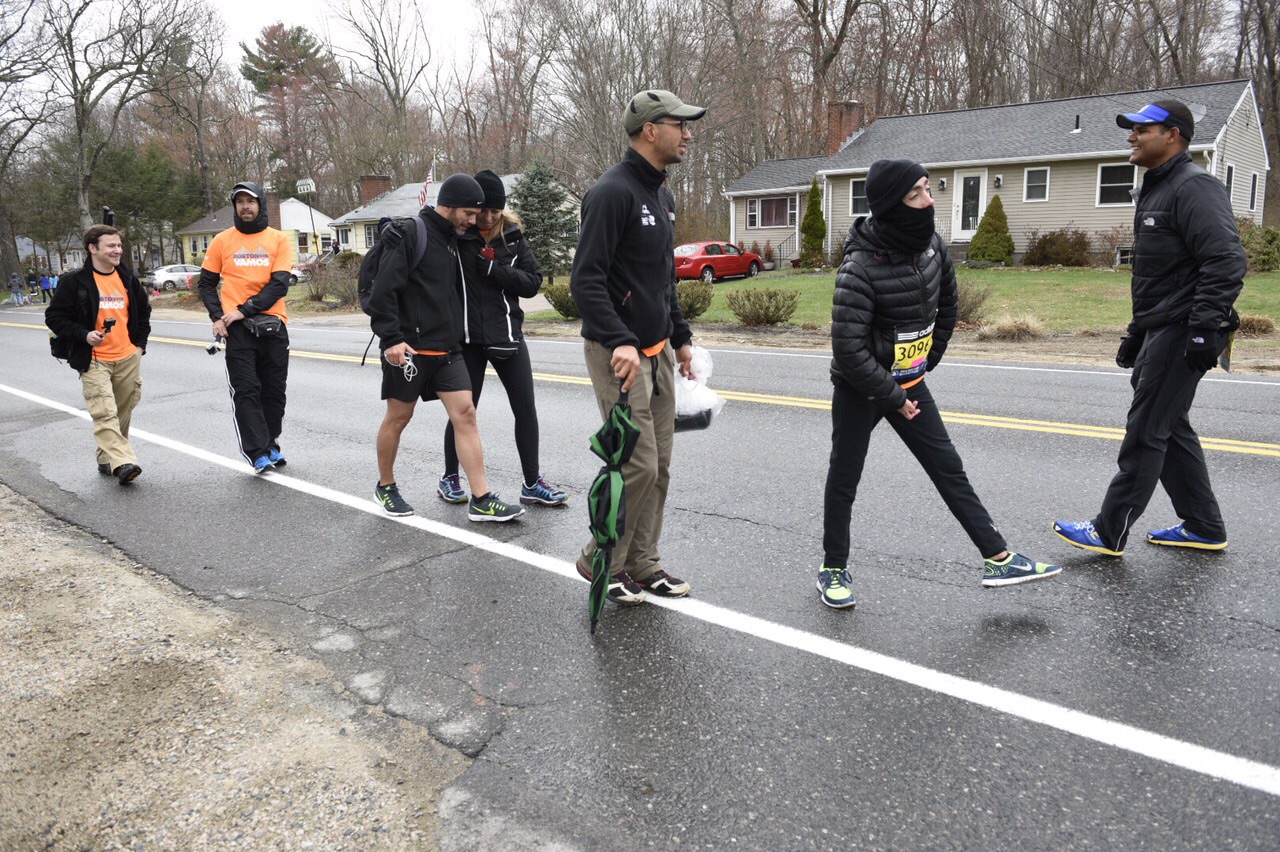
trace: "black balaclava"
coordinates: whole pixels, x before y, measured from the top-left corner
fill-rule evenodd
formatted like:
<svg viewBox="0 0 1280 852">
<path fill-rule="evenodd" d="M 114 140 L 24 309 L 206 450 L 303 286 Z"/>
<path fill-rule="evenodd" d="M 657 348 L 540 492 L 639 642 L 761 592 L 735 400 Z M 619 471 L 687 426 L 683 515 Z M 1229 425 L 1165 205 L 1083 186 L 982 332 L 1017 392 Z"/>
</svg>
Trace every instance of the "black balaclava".
<svg viewBox="0 0 1280 852">
<path fill-rule="evenodd" d="M 247 234 L 259 233 L 268 227 L 268 214 L 265 193 L 259 184 L 252 182 L 240 182 L 235 185 L 230 194 L 232 205 L 232 217 L 235 228 L 242 233 Z M 259 213 L 256 219 L 251 223 L 244 223 L 235 212 L 235 196 L 242 192 L 247 193 L 253 196 L 259 202 Z"/>
<path fill-rule="evenodd" d="M 888 247 L 911 253 L 920 253 L 928 247 L 935 232 L 935 211 L 932 205 L 923 209 L 909 207 L 901 201 L 920 179 L 929 175 L 921 164 L 906 159 L 892 160 L 882 159 L 874 162 L 868 172 L 866 186 L 868 204 L 871 210 L 876 232 Z"/>
</svg>

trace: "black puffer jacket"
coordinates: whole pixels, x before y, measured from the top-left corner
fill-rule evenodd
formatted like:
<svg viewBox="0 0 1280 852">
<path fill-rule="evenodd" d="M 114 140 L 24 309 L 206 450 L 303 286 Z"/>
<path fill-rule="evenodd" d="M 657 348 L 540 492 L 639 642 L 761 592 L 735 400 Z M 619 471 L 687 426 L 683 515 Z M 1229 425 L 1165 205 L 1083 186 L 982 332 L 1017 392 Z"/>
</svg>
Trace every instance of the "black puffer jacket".
<svg viewBox="0 0 1280 852">
<path fill-rule="evenodd" d="M 1134 251 L 1132 281 L 1133 320 L 1129 331 L 1142 331 L 1185 321 L 1193 328 L 1233 328 L 1237 321 L 1232 307 L 1242 288 L 1247 262 L 1224 184 L 1191 161 L 1189 154 L 1184 151 L 1144 175 L 1134 220 Z"/>
<path fill-rule="evenodd" d="M 458 247 L 463 269 L 466 293 L 466 316 L 464 320 L 464 343 L 490 345 L 516 342 L 522 338 L 523 311 L 518 300 L 536 295 L 541 286 L 543 277 L 537 260 L 522 233 L 519 223 L 504 213 L 502 234 L 486 245 L 493 250 L 493 260 L 487 259 L 481 254 L 486 244 L 479 230 L 473 227 L 458 237 Z"/>
<path fill-rule="evenodd" d="M 940 238 L 935 234 L 928 250 L 916 256 L 887 248 L 876 232 L 876 222 L 867 216 L 855 220 L 845 245 L 844 258 L 836 279 L 832 316 L 833 380 L 842 380 L 886 411 L 898 409 L 907 402 L 907 395 L 892 372 L 896 342 L 933 327 L 928 369 L 936 365 L 947 348 L 957 319 L 958 291 L 953 265 Z"/>
<path fill-rule="evenodd" d="M 83 268 L 62 276 L 45 313 L 45 323 L 57 337 L 65 340 L 68 345 L 68 364 L 78 372 L 82 373 L 88 370 L 93 358 L 93 348 L 86 340 L 88 333 L 96 328 L 99 309 L 99 294 L 92 267 L 92 260 L 86 260 Z M 145 353 L 151 328 L 150 322 L 151 310 L 148 293 L 130 268 L 121 263 L 117 269 L 128 295 L 128 334 L 131 342 Z"/>
</svg>

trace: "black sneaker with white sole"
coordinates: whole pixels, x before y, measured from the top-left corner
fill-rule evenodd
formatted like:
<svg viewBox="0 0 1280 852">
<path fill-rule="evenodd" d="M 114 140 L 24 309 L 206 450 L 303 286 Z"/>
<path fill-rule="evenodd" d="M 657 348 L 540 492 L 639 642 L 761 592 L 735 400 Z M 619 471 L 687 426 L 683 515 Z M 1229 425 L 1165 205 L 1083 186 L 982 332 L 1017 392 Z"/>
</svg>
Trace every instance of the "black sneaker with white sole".
<svg viewBox="0 0 1280 852">
<path fill-rule="evenodd" d="M 643 589 L 625 572 L 621 572 L 612 575 L 607 592 L 608 599 L 622 606 L 633 606 L 644 603 L 646 599 L 646 595 Z M 591 565 L 578 560 L 575 565 L 578 572 L 585 580 L 591 581 L 593 570 Z"/>
<path fill-rule="evenodd" d="M 658 596 L 672 598 L 685 596 L 692 590 L 688 583 L 672 576 L 663 570 L 659 569 L 643 579 L 635 579 L 634 583 L 642 589 Z"/>
<path fill-rule="evenodd" d="M 510 521 L 524 514 L 526 510 L 522 507 L 505 504 L 493 491 L 481 497 L 472 496 L 469 501 L 468 510 L 468 519 L 473 522 L 505 522 Z"/>
<path fill-rule="evenodd" d="M 414 510 L 401 496 L 395 483 L 384 485 L 375 485 L 375 496 L 385 513 L 391 516 L 409 516 L 414 514 Z"/>
</svg>

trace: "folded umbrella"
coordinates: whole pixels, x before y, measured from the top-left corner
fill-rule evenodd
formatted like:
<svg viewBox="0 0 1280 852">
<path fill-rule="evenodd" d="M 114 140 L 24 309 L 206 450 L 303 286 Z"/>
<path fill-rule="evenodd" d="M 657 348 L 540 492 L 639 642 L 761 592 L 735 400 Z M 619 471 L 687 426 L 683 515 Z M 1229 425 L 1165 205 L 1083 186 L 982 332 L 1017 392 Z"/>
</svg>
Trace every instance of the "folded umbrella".
<svg viewBox="0 0 1280 852">
<path fill-rule="evenodd" d="M 640 436 L 640 430 L 633 421 L 627 393 L 622 391 L 601 427 L 590 439 L 591 450 L 605 463 L 598 473 L 588 493 L 589 526 L 596 544 L 592 559 L 592 579 L 588 596 L 590 629 L 593 634 L 606 600 L 611 574 L 611 558 L 614 545 L 625 531 L 625 484 L 621 467 L 631 458 Z"/>
</svg>

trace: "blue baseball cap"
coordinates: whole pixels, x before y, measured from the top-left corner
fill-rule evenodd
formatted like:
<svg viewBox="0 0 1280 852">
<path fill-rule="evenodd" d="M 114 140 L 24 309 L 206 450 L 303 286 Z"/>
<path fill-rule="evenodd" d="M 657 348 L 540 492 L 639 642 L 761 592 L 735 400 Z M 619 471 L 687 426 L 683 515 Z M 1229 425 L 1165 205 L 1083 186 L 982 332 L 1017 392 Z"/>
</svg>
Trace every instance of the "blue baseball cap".
<svg viewBox="0 0 1280 852">
<path fill-rule="evenodd" d="M 1128 130 L 1136 125 L 1161 124 L 1167 127 L 1175 127 L 1179 129 L 1183 138 L 1190 141 L 1194 132 L 1194 120 L 1189 109 L 1180 101 L 1169 99 L 1148 104 L 1136 113 L 1122 113 L 1116 116 L 1117 125 Z"/>
</svg>

